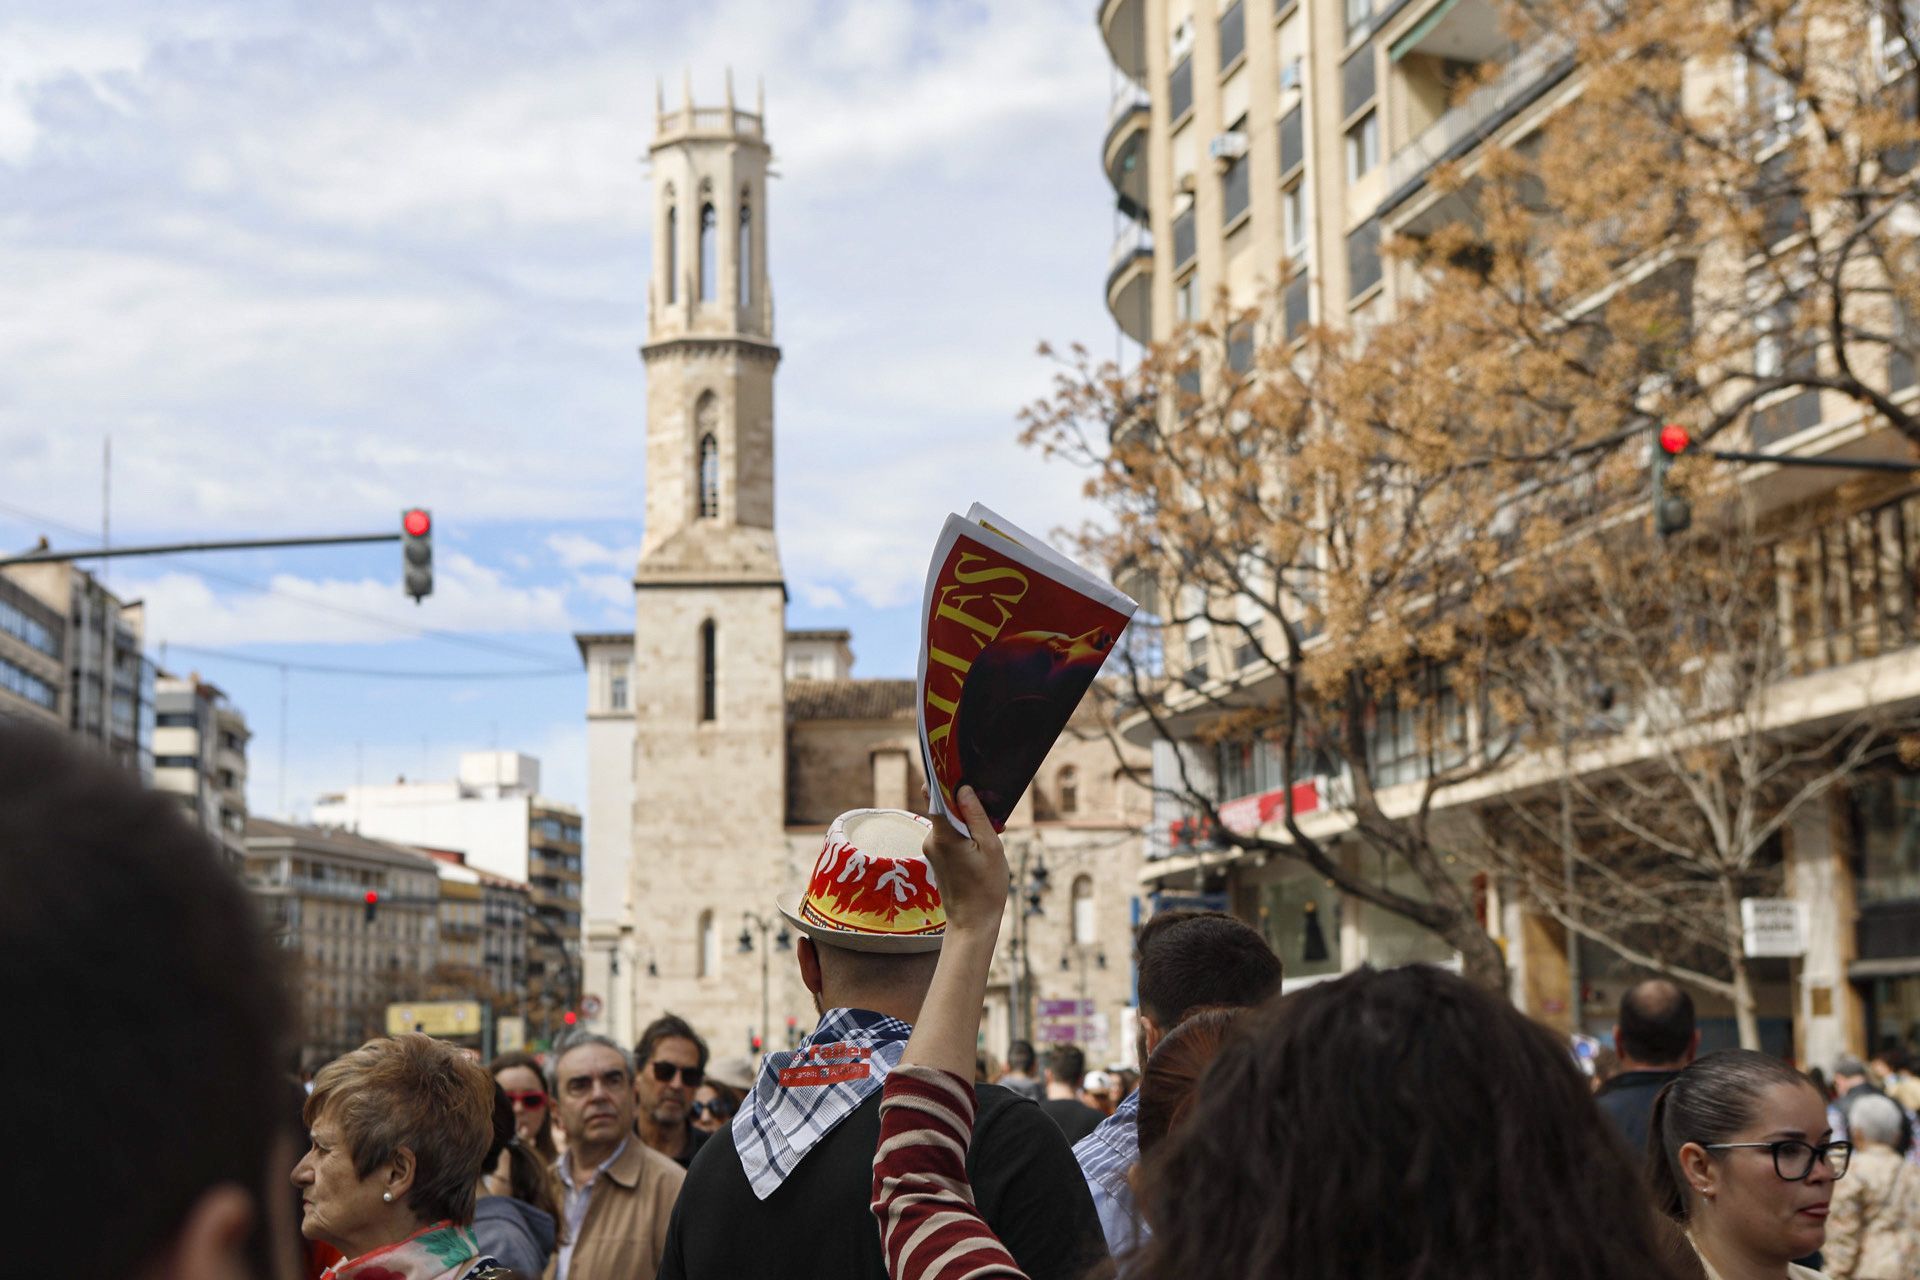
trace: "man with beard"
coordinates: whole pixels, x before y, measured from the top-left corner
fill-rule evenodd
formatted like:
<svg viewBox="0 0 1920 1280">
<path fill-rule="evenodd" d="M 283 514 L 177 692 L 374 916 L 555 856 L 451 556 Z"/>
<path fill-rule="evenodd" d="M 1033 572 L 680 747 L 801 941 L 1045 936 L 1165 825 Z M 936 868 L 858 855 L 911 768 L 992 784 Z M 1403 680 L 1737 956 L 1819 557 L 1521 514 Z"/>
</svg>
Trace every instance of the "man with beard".
<svg viewBox="0 0 1920 1280">
<path fill-rule="evenodd" d="M 683 1169 L 639 1139 L 634 1130 L 635 1097 L 632 1062 L 623 1047 L 600 1035 L 581 1035 L 563 1043 L 551 1069 L 559 1122 L 568 1138 L 568 1150 L 554 1166 L 564 1188 L 565 1236 L 554 1271 L 554 1280 L 624 1280 L 654 1276 L 660 1264 L 672 1208 L 686 1174 Z"/>
<path fill-rule="evenodd" d="M 693 1096 L 703 1082 L 709 1054 L 708 1046 L 685 1020 L 669 1012 L 645 1027 L 633 1053 L 636 1067 L 637 1132 L 650 1147 L 686 1168 L 709 1135 L 691 1125 L 690 1108 Z"/>
</svg>

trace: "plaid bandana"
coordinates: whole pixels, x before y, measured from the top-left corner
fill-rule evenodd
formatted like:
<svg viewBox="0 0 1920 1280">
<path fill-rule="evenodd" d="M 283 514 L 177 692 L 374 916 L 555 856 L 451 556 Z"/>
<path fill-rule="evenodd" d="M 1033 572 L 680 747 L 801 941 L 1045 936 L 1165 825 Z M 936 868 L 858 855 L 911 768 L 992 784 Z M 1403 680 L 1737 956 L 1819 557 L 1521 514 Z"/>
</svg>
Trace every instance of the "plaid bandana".
<svg viewBox="0 0 1920 1280">
<path fill-rule="evenodd" d="M 887 1075 L 900 1059 L 913 1029 L 902 1021 L 869 1011 L 838 1008 L 827 1011 L 814 1031 L 794 1051 L 768 1054 L 747 1103 L 740 1108 L 731 1124 L 735 1145 L 755 1197 L 764 1200 L 780 1187 L 808 1152 L 882 1085 Z"/>
</svg>

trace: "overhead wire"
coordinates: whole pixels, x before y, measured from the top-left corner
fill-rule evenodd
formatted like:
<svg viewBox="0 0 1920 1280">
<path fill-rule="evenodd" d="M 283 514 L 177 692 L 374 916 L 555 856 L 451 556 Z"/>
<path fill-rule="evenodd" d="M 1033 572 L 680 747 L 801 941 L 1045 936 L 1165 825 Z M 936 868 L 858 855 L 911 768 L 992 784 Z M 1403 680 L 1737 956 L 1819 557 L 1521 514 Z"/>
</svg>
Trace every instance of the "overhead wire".
<svg viewBox="0 0 1920 1280">
<path fill-rule="evenodd" d="M 260 657 L 207 646 L 167 642 L 166 648 L 244 664 L 317 674 L 389 679 L 441 681 L 496 681 L 567 677 L 577 677 L 582 673 L 578 667 L 556 667 L 542 670 L 466 671 L 444 671 L 362 667 L 342 664 L 328 664 Z"/>
</svg>

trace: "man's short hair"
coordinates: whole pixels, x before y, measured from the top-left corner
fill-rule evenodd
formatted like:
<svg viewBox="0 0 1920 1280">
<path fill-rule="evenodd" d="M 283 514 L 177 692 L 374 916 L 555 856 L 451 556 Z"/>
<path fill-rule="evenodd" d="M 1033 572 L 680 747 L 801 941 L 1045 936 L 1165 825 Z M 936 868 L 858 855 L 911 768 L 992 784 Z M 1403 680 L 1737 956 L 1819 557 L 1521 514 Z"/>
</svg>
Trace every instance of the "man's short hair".
<svg viewBox="0 0 1920 1280">
<path fill-rule="evenodd" d="M 1858 1057 L 1851 1055 L 1842 1055 L 1835 1060 L 1833 1070 L 1835 1076 L 1851 1076 L 1864 1077 L 1868 1074 L 1866 1065 Z"/>
<path fill-rule="evenodd" d="M 589 1046 L 602 1046 L 612 1050 L 619 1056 L 630 1084 L 635 1076 L 635 1065 L 633 1057 L 625 1047 L 605 1035 L 589 1032 L 574 1032 L 564 1036 L 555 1047 L 549 1069 L 549 1088 L 556 1095 L 560 1092 L 561 1082 L 559 1073 L 561 1064 L 566 1055 L 577 1049 Z"/>
<path fill-rule="evenodd" d="M 1643 1064 L 1668 1064 L 1680 1062 L 1692 1046 L 1696 1023 L 1693 1000 L 1683 988 L 1668 979 L 1650 978 L 1632 985 L 1622 996 L 1618 1016 L 1618 1049 L 1626 1057 Z"/>
<path fill-rule="evenodd" d="M 413 1150 L 416 1162 L 414 1181 L 404 1200 L 423 1222 L 450 1219 L 461 1225 L 472 1221 L 476 1197 L 476 1175 L 493 1139 L 494 1084 L 490 1074 L 458 1048 L 422 1034 L 410 1033 L 374 1040 L 326 1065 L 316 1076 L 301 1117 L 310 1128 L 323 1118 L 339 1125 L 346 1149 L 360 1178 L 366 1178 L 403 1146 Z"/>
<path fill-rule="evenodd" d="M 1048 1056 L 1047 1069 L 1052 1078 L 1062 1084 L 1077 1085 L 1085 1074 L 1085 1055 L 1081 1049 L 1071 1044 L 1062 1044 L 1052 1049 Z"/>
<path fill-rule="evenodd" d="M 1280 989 L 1283 965 L 1259 932 L 1226 913 L 1179 910 L 1158 913 L 1141 928 L 1136 943 L 1139 1008 L 1165 1031 L 1178 1024 L 1190 1010 L 1208 1006 L 1256 1006 Z"/>
<path fill-rule="evenodd" d="M 0 715 L 0 972 L 10 976 L 6 998 L 9 1026 L 57 1032 L 57 1059 L 21 1052 L 1 1056 L 0 1087 L 7 1099 L 9 1144 L 31 1167 L 10 1210 L 16 1221 L 43 1225 L 9 1234 L 6 1267 L 9 1274 L 99 1277 L 137 1275 L 170 1246 L 195 1202 L 217 1184 L 236 1183 L 256 1197 L 256 1258 L 286 1244 L 266 1240 L 267 1196 L 288 1194 L 284 1169 L 270 1170 L 277 1138 L 293 1132 L 284 1039 L 290 1026 L 278 951 L 268 944 L 259 911 L 213 844 L 183 818 L 171 797 L 142 790 L 137 777 L 49 732 Z M 53 1230 L 49 1224 L 67 1220 L 75 1187 L 108 1215 L 107 1229 Z"/>
<path fill-rule="evenodd" d="M 1007 1056 L 1007 1067 L 1010 1072 L 1031 1076 L 1036 1064 L 1036 1054 L 1034 1046 L 1029 1041 L 1017 1039 L 1010 1043 Z"/>
<path fill-rule="evenodd" d="M 1849 1135 L 1858 1140 L 1871 1141 L 1898 1148 L 1903 1128 L 1904 1118 L 1899 1106 L 1894 1100 L 1882 1094 L 1867 1093 L 1845 1108 Z"/>
<path fill-rule="evenodd" d="M 643 1031 L 634 1049 L 633 1058 L 638 1069 L 645 1069 L 652 1061 L 654 1052 L 660 1042 L 669 1038 L 680 1038 L 688 1040 L 696 1046 L 699 1067 L 704 1071 L 710 1058 L 707 1044 L 683 1018 L 669 1012 L 651 1022 Z"/>
</svg>

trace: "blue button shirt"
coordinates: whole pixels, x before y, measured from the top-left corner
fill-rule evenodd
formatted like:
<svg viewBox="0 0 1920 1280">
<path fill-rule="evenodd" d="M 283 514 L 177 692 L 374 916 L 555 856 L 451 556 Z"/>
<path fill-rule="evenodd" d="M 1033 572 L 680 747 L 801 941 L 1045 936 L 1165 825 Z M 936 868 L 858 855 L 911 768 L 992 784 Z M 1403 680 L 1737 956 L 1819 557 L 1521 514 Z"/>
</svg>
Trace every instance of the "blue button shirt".
<svg viewBox="0 0 1920 1280">
<path fill-rule="evenodd" d="M 1137 1089 L 1073 1149 L 1089 1188 L 1110 1253 L 1118 1259 L 1144 1242 L 1148 1233 L 1139 1218 L 1129 1176 L 1139 1157 L 1138 1134 L 1138 1094 Z"/>
</svg>

